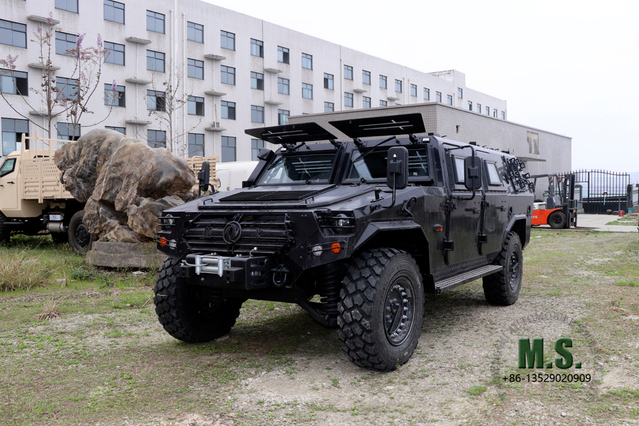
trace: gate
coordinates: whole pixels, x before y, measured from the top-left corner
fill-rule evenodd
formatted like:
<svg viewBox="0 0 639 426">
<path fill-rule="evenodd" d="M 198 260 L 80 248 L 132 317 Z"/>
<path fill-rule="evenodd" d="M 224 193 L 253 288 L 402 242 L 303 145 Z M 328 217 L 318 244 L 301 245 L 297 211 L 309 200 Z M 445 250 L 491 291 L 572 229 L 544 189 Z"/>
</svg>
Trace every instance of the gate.
<svg viewBox="0 0 639 426">
<path fill-rule="evenodd" d="M 627 173 L 614 172 L 601 170 L 581 170 L 573 172 L 576 177 L 576 187 L 582 190 L 576 192 L 581 194 L 581 199 L 578 201 L 586 214 L 606 214 L 610 211 L 618 211 L 622 210 L 627 211 L 632 201 L 628 199 L 628 189 L 630 187 L 630 175 Z"/>
</svg>

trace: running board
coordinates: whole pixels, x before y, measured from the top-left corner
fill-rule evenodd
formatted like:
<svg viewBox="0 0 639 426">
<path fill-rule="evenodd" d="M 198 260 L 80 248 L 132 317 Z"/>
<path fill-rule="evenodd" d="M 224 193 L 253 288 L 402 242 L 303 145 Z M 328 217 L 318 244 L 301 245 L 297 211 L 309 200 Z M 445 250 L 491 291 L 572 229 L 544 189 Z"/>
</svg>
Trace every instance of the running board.
<svg viewBox="0 0 639 426">
<path fill-rule="evenodd" d="M 440 295 L 442 292 L 450 290 L 459 286 L 497 272 L 501 271 L 504 268 L 500 265 L 488 265 L 448 278 L 435 282 L 435 294 Z"/>
</svg>

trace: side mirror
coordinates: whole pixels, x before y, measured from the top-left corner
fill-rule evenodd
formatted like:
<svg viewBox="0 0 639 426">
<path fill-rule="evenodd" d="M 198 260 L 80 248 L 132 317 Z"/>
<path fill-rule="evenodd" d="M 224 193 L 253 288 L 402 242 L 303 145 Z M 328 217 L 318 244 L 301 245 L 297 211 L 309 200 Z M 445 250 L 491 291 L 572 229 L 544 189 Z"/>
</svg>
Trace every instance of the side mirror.
<svg viewBox="0 0 639 426">
<path fill-rule="evenodd" d="M 482 185 L 481 174 L 481 163 L 480 159 L 476 157 L 473 152 L 473 155 L 464 159 L 465 179 L 465 186 L 467 189 L 472 191 L 480 189 Z"/>
<path fill-rule="evenodd" d="M 202 192 L 206 192 L 210 186 L 210 165 L 208 161 L 204 161 L 202 165 L 200 170 L 198 173 L 199 188 L 199 192 L 198 196 L 200 196 Z"/>
<path fill-rule="evenodd" d="M 409 154 L 407 148 L 402 146 L 397 146 L 389 148 L 387 156 L 387 185 L 392 188 L 397 189 L 403 189 L 407 186 L 408 174 L 408 160 Z"/>
</svg>

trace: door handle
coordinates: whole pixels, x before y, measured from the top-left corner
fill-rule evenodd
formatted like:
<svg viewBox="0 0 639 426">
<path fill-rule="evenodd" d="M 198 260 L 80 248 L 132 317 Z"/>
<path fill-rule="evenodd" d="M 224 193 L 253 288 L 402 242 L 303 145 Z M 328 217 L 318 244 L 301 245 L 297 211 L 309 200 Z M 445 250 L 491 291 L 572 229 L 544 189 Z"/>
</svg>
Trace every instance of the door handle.
<svg viewBox="0 0 639 426">
<path fill-rule="evenodd" d="M 476 214 L 480 212 L 481 211 L 477 208 L 466 208 L 465 211 L 469 212 L 473 212 L 471 213 Z"/>
<path fill-rule="evenodd" d="M 7 184 L 14 184 L 16 183 L 12 181 L 8 181 L 10 182 L 7 182 Z"/>
</svg>

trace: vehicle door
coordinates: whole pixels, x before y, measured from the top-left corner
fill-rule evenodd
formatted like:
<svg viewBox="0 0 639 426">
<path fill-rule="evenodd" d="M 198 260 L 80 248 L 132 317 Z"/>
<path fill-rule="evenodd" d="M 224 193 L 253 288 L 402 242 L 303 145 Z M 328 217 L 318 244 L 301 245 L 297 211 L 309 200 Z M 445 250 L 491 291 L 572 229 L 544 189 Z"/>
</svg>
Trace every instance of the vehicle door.
<svg viewBox="0 0 639 426">
<path fill-rule="evenodd" d="M 485 199 L 483 219 L 483 223 L 480 223 L 479 235 L 484 235 L 484 243 L 482 243 L 480 248 L 483 255 L 499 252 L 501 248 L 502 239 L 504 228 L 508 221 L 509 215 L 513 214 L 511 208 L 508 204 L 508 189 L 504 180 L 505 172 L 502 162 L 491 159 L 487 159 L 483 162 L 484 170 L 484 189 Z"/>
<path fill-rule="evenodd" d="M 6 157 L 0 168 L 0 210 L 4 212 L 17 209 L 18 207 L 18 168 L 19 160 L 15 157 Z"/>
</svg>

